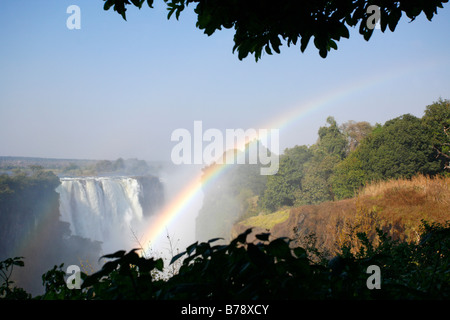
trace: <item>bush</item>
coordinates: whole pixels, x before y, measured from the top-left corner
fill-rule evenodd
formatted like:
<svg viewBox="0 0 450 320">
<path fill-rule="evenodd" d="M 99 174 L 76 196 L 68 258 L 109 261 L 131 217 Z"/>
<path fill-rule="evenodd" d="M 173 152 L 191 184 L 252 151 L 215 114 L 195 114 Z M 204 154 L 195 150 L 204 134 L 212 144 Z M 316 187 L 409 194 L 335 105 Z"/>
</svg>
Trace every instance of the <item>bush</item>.
<svg viewBox="0 0 450 320">
<path fill-rule="evenodd" d="M 246 241 L 251 229 L 239 235 L 227 245 L 213 245 L 218 239 L 190 245 L 185 251 L 173 257 L 171 263 L 183 260 L 180 268 L 176 274 L 166 280 L 154 276 L 156 271 L 163 271 L 162 259 L 145 258 L 138 255 L 135 248 L 129 252 L 121 251 L 103 257 L 109 259 L 100 271 L 89 276 L 81 275 L 84 281 L 80 290 L 68 290 L 63 279 L 63 272 L 56 267 L 43 276 L 46 293 L 35 299 L 86 299 L 105 300 L 122 299 L 181 300 L 186 299 L 213 300 L 260 299 L 264 300 L 335 299 L 450 299 L 450 225 L 429 224 L 423 220 L 420 241 L 408 243 L 393 240 L 378 229 L 378 241 L 370 242 L 364 232 L 357 235 L 359 243 L 357 249 L 344 246 L 341 253 L 330 261 L 314 262 L 310 259 L 311 254 L 318 254 L 314 248 L 305 249 L 293 246 L 289 239 L 279 238 L 271 240 L 268 233 L 256 235 L 257 241 L 251 243 Z M 368 266 L 378 266 L 381 271 L 381 289 L 368 289 Z M 7 282 L 1 286 L 3 292 L 14 292 Z M 28 296 L 21 294 L 16 296 L 9 293 L 6 298 L 20 299 Z M 1 271 L 8 265 L 2 262 Z"/>
</svg>

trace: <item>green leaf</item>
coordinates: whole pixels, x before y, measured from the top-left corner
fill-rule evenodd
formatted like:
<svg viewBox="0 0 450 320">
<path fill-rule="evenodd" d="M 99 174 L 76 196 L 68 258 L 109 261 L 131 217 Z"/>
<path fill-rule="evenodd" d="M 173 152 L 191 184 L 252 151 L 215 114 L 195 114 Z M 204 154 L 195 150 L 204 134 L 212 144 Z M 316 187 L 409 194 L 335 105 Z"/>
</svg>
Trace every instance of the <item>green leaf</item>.
<svg viewBox="0 0 450 320">
<path fill-rule="evenodd" d="M 179 6 L 178 7 L 176 13 L 176 19 L 179 20 L 179 18 L 181 11 L 183 11 L 185 7 L 184 8 L 184 4 L 183 4 Z"/>
<path fill-rule="evenodd" d="M 14 265 L 23 267 L 24 266 L 24 262 L 20 260 L 16 261 L 13 262 Z"/>
<path fill-rule="evenodd" d="M 116 258 L 120 258 L 124 256 L 126 252 L 125 250 L 120 250 L 112 254 L 105 255 L 99 258 L 101 259 L 98 260 L 101 260 L 103 258 L 110 258 L 108 259 Z"/>
<path fill-rule="evenodd" d="M 155 268 L 160 271 L 163 271 L 164 265 L 164 263 L 162 259 L 161 258 L 155 261 Z"/>
<path fill-rule="evenodd" d="M 174 256 L 171 260 L 169 264 L 171 265 L 172 264 L 184 255 L 186 254 L 186 252 L 182 252 Z"/>
<path fill-rule="evenodd" d="M 340 33 L 341 37 L 343 37 L 349 39 L 350 36 L 348 28 L 342 23 L 341 25 L 340 23 Z"/>
<path fill-rule="evenodd" d="M 271 45 L 273 49 L 276 53 L 280 54 L 280 50 L 279 47 L 281 46 L 281 42 L 278 36 L 274 36 L 276 37 L 272 37 L 270 40 Z"/>
<path fill-rule="evenodd" d="M 84 281 L 81 287 L 81 288 L 85 288 L 95 284 L 97 282 L 103 277 L 110 274 L 113 271 L 117 268 L 119 264 L 119 260 L 114 260 L 116 261 L 111 261 L 106 263 L 102 268 L 101 270 L 87 277 Z"/>
<path fill-rule="evenodd" d="M 292 257 L 291 250 L 288 243 L 285 238 L 280 238 L 273 240 L 267 247 L 267 251 L 273 255 L 278 258 L 285 259 Z"/>
<path fill-rule="evenodd" d="M 140 261 L 140 259 L 144 259 L 139 257 L 139 255 L 135 252 L 139 250 L 140 249 L 134 249 L 132 250 L 120 259 L 121 264 L 133 264 L 137 265 Z"/>
<path fill-rule="evenodd" d="M 366 41 L 369 41 L 373 33 L 374 29 L 370 29 L 366 31 L 363 36 Z"/>
<path fill-rule="evenodd" d="M 195 249 L 196 249 L 198 245 L 198 241 L 197 241 L 186 248 L 186 253 L 190 256 Z"/>
<path fill-rule="evenodd" d="M 247 248 L 248 255 L 250 259 L 253 263 L 259 267 L 265 267 L 268 265 L 269 261 L 268 257 L 256 246 L 254 244 L 250 243 Z"/>
<path fill-rule="evenodd" d="M 393 11 L 389 17 L 389 23 L 388 21 L 389 28 L 392 32 L 394 31 L 402 15 L 402 13 L 400 9 L 396 9 L 398 10 Z"/>
<path fill-rule="evenodd" d="M 308 36 L 303 36 L 300 40 L 300 50 L 303 52 L 305 52 L 306 48 L 308 45 L 310 38 L 311 40 L 311 35 L 306 35 Z"/>
<path fill-rule="evenodd" d="M 106 10 L 106 11 L 110 9 L 112 5 L 113 6 L 115 3 L 115 1 L 113 0 L 107 0 L 104 5 L 104 10 Z"/>
<path fill-rule="evenodd" d="M 220 240 L 224 240 L 224 238 L 217 237 L 219 238 L 215 238 L 208 240 L 208 243 L 212 243 Z"/>
<path fill-rule="evenodd" d="M 168 15 L 168 19 L 170 19 L 174 12 L 175 12 L 176 8 L 173 4 L 169 3 L 171 4 L 168 4 L 168 8 L 167 8 L 169 12 Z"/>
<path fill-rule="evenodd" d="M 94 274 L 89 276 L 84 279 L 82 285 L 81 284 L 81 289 L 83 289 L 91 286 L 95 284 L 101 277 L 98 273 L 94 273 Z"/>
<path fill-rule="evenodd" d="M 200 255 L 209 254 L 211 246 L 207 243 L 200 243 L 200 244 L 196 246 L 196 255 Z"/>
<path fill-rule="evenodd" d="M 307 257 L 307 254 L 306 250 L 300 247 L 298 247 L 293 250 L 296 257 L 299 258 L 303 258 Z"/>
<path fill-rule="evenodd" d="M 142 5 L 144 1 L 145 0 L 131 0 L 131 1 L 134 5 L 140 9 L 141 9 Z"/>
<path fill-rule="evenodd" d="M 11 259 L 12 264 L 18 266 L 22 267 L 24 266 L 24 262 L 22 260 L 25 258 L 21 256 L 19 257 L 14 257 L 12 261 Z"/>
<path fill-rule="evenodd" d="M 259 240 L 264 241 L 268 241 L 270 234 L 271 233 L 260 233 L 262 234 L 257 234 L 255 237 Z"/>
<path fill-rule="evenodd" d="M 116 261 L 112 261 L 105 263 L 101 270 L 98 273 L 102 275 L 106 275 L 110 273 L 115 270 L 118 266 L 119 264 L 119 260 L 114 260 Z"/>
<path fill-rule="evenodd" d="M 240 243 L 245 244 L 246 242 L 247 236 L 252 232 L 252 228 L 248 228 L 248 229 L 239 235 L 232 241 L 231 240 L 230 246 L 234 246 L 238 243 Z"/>
<path fill-rule="evenodd" d="M 125 9 L 120 13 L 124 20 L 126 20 L 126 14 L 125 13 L 126 9 Z"/>
<path fill-rule="evenodd" d="M 337 50 L 338 48 L 338 47 L 336 43 L 336 42 L 331 39 L 330 39 L 328 43 L 328 45 L 329 47 L 334 49 Z"/>
</svg>

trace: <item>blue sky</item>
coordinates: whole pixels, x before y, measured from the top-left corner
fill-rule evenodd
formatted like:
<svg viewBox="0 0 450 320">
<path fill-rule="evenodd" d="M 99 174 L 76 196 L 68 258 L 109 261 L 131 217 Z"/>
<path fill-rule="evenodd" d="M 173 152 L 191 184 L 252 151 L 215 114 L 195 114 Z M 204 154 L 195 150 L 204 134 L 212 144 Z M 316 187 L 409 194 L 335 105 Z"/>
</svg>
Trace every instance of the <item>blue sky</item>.
<svg viewBox="0 0 450 320">
<path fill-rule="evenodd" d="M 155 1 L 155 9 L 128 9 L 126 22 L 112 10 L 104 12 L 102 0 L 8 0 L 2 2 L 0 13 L 0 155 L 63 158 L 94 159 L 136 158 L 150 160 L 169 160 L 171 150 L 175 143 L 170 140 L 171 132 L 178 128 L 193 129 L 193 120 L 202 120 L 204 129 L 259 128 L 277 116 L 344 87 L 354 89 L 292 121 L 280 131 L 280 149 L 316 142 L 318 128 L 326 124 L 326 118 L 331 115 L 340 123 L 350 120 L 380 123 L 406 113 L 421 117 L 426 106 L 440 98 L 450 98 L 450 8 L 447 3 L 431 23 L 422 15 L 412 23 L 404 16 L 394 32 L 376 30 L 368 43 L 355 30 L 351 30 L 351 38 L 340 40 L 338 50 L 330 52 L 326 59 L 322 59 L 311 42 L 304 54 L 296 47 L 282 46 L 281 54 L 265 55 L 256 63 L 252 55 L 241 62 L 233 52 L 233 30 L 224 30 L 209 37 L 196 27 L 193 7 L 182 13 L 179 21 L 168 19 L 163 1 Z M 81 8 L 81 30 L 70 30 L 66 27 L 67 7 L 74 4 Z M 371 85 L 359 88 L 358 84 L 372 77 L 383 79 Z"/>
</svg>

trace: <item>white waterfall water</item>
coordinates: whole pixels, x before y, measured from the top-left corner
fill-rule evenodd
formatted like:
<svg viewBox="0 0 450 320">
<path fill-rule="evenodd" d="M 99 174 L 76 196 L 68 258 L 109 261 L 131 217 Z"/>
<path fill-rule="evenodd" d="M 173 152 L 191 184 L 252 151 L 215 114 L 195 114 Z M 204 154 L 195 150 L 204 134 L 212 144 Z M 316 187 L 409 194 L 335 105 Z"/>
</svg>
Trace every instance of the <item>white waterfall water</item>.
<svg viewBox="0 0 450 320">
<path fill-rule="evenodd" d="M 136 248 L 136 239 L 133 239 L 133 231 L 138 229 L 144 218 L 143 210 L 139 198 L 142 187 L 137 179 L 129 177 L 86 177 L 81 178 L 61 178 L 61 184 L 56 190 L 60 195 L 60 208 L 61 220 L 69 223 L 73 235 L 103 242 L 103 253 L 110 253 L 116 250 L 125 249 L 134 242 Z"/>
</svg>

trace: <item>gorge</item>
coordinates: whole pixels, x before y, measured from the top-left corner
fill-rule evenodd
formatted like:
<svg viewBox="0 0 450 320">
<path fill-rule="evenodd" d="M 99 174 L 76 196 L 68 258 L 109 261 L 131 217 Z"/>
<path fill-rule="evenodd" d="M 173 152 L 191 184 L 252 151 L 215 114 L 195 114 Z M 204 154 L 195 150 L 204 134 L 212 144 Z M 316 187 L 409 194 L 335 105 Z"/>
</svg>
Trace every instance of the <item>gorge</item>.
<svg viewBox="0 0 450 320">
<path fill-rule="evenodd" d="M 130 177 L 126 176 L 108 176 L 104 177 L 64 177 L 60 179 L 61 183 L 56 189 L 59 194 L 61 220 L 70 223 L 71 233 L 76 236 L 102 242 L 103 253 L 109 253 L 113 250 L 123 249 L 124 243 L 133 242 L 133 233 L 137 231 L 145 219 L 155 213 L 161 206 L 164 200 L 164 189 L 158 178 L 151 176 Z"/>
</svg>

